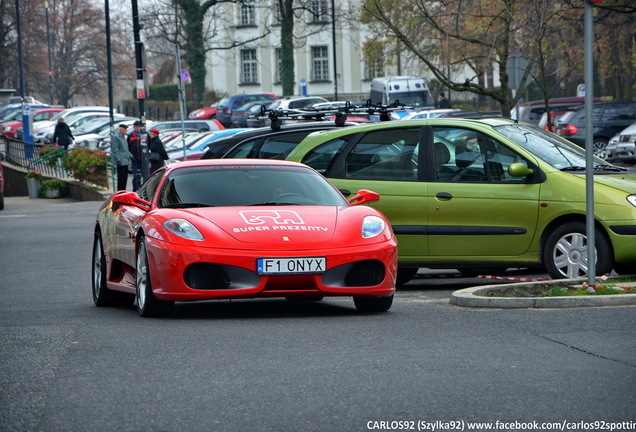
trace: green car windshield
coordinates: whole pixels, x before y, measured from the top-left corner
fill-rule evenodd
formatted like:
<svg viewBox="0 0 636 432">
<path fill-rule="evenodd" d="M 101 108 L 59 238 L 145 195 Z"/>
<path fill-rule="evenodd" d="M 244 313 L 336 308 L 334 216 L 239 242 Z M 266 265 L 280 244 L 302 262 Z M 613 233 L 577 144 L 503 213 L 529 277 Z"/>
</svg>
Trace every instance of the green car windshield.
<svg viewBox="0 0 636 432">
<path fill-rule="evenodd" d="M 555 168 L 560 170 L 569 169 L 584 169 L 586 165 L 586 161 L 585 150 L 573 143 L 533 125 L 521 124 L 512 124 L 508 125 L 498 126 L 494 128 L 497 132 L 513 141 L 535 155 Z M 597 157 L 594 157 L 594 165 L 602 165 L 608 163 Z"/>
</svg>

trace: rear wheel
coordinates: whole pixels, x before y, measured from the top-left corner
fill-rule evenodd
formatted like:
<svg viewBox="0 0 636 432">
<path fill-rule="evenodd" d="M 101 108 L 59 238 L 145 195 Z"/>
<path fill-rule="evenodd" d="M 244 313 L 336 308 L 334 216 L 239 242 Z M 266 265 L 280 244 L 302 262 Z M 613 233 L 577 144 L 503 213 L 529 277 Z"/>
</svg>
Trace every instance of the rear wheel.
<svg viewBox="0 0 636 432">
<path fill-rule="evenodd" d="M 549 235 L 545 244 L 543 253 L 545 265 L 548 272 L 553 279 L 586 277 L 588 273 L 586 223 L 582 222 L 568 222 L 557 228 Z M 613 253 L 610 240 L 596 228 L 595 233 L 596 257 L 596 275 L 602 275 L 611 272 L 613 265 Z"/>
<path fill-rule="evenodd" d="M 156 298 L 152 292 L 150 272 L 148 261 L 147 251 L 144 237 L 139 240 L 136 264 L 136 278 L 137 308 L 140 316 L 145 317 L 157 317 L 170 315 L 174 307 L 174 302 L 170 301 L 162 301 Z"/>
<path fill-rule="evenodd" d="M 99 231 L 94 234 L 94 240 L 92 260 L 92 290 L 93 300 L 96 306 L 132 305 L 134 301 L 134 295 L 126 293 L 111 290 L 107 288 L 106 279 L 106 261 L 100 232 Z"/>
<path fill-rule="evenodd" d="M 607 159 L 608 155 L 607 152 L 607 148 L 608 142 L 606 139 L 602 138 L 594 138 L 593 143 L 593 151 L 594 155 L 602 159 Z"/>
<path fill-rule="evenodd" d="M 393 299 L 393 295 L 386 297 L 372 297 L 354 296 L 353 298 L 355 306 L 359 312 L 384 312 L 389 310 L 392 305 Z"/>
</svg>

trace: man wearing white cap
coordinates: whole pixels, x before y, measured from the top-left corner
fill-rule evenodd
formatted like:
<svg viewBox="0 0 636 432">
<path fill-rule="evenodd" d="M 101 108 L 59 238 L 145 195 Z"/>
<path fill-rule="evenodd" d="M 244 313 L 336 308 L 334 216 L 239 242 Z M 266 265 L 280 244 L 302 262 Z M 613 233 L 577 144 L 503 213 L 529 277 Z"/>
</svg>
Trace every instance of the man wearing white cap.
<svg viewBox="0 0 636 432">
<path fill-rule="evenodd" d="M 131 162 L 132 153 L 130 153 L 126 138 L 127 126 L 124 124 L 120 124 L 117 131 L 111 136 L 111 163 L 116 166 L 117 176 L 117 191 L 126 190 L 128 174 L 128 169 Z"/>
</svg>

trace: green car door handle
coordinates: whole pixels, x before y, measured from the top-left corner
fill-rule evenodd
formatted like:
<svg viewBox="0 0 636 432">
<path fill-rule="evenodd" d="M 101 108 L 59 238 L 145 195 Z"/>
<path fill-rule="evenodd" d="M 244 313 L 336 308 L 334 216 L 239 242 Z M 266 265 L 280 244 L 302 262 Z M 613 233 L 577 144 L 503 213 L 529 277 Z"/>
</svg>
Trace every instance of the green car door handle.
<svg viewBox="0 0 636 432">
<path fill-rule="evenodd" d="M 448 200 L 452 199 L 452 194 L 448 193 L 438 193 L 434 196 L 439 200 Z"/>
</svg>

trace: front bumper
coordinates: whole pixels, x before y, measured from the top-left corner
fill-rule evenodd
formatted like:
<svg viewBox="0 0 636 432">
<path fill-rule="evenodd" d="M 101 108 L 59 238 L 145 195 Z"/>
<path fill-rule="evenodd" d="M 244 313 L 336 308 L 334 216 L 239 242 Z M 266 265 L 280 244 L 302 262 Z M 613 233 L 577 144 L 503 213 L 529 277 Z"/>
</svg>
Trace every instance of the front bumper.
<svg viewBox="0 0 636 432">
<path fill-rule="evenodd" d="M 297 252 L 273 250 L 236 250 L 181 246 L 146 237 L 152 290 L 158 299 L 173 301 L 187 301 L 213 299 L 270 297 L 361 296 L 389 296 L 394 293 L 397 270 L 397 242 L 393 240 L 373 245 Z M 256 259 L 263 257 L 291 257 L 303 257 L 325 256 L 327 260 L 326 272 L 319 274 L 281 275 L 257 275 L 256 270 Z"/>
</svg>

